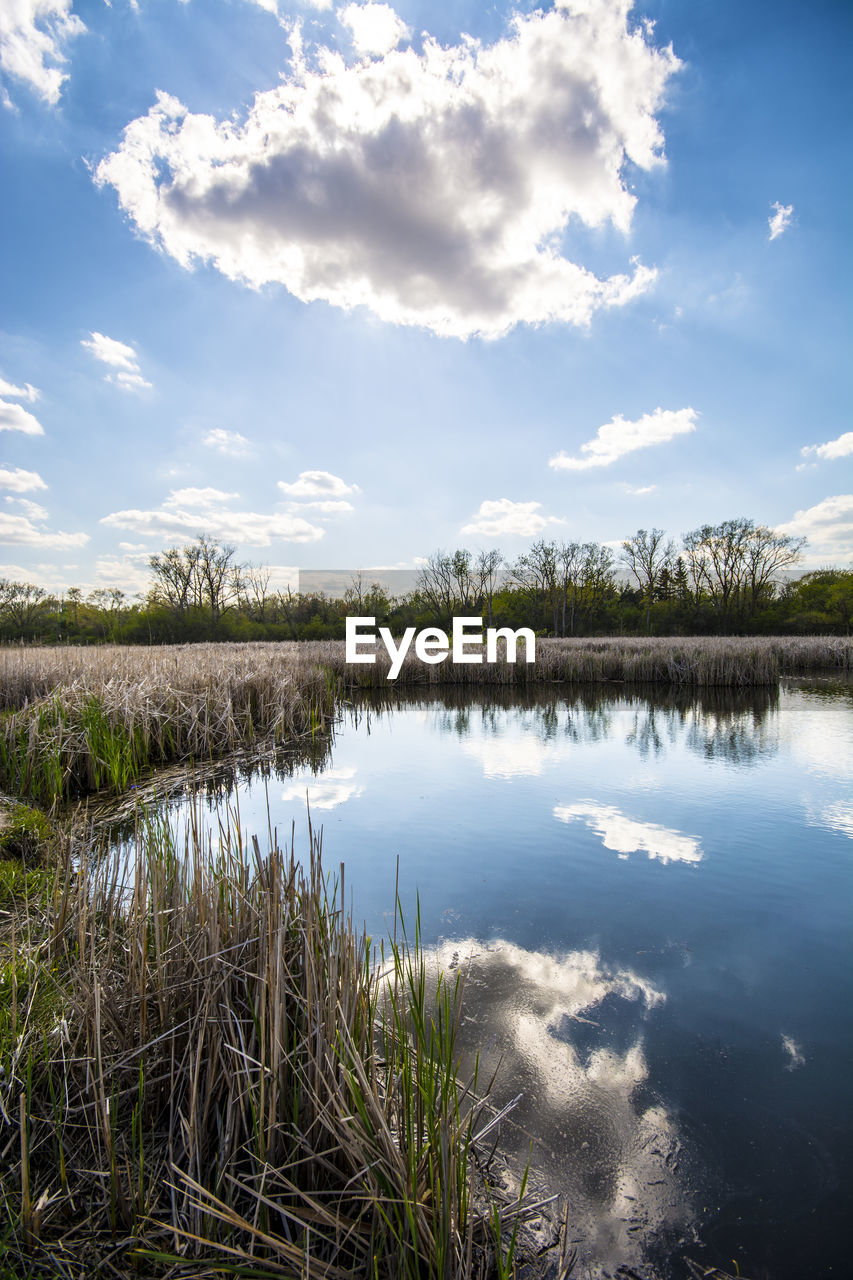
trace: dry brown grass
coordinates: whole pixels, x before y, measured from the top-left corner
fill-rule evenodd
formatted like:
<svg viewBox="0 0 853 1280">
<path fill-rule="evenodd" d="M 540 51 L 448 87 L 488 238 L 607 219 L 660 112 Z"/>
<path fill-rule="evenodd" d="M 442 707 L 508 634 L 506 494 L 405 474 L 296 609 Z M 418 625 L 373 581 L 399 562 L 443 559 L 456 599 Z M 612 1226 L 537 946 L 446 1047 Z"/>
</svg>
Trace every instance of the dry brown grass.
<svg viewBox="0 0 853 1280">
<path fill-rule="evenodd" d="M 0 721 L 0 786 L 49 806 L 57 800 L 109 787 L 121 792 L 148 767 L 176 761 L 210 759 L 259 740 L 288 742 L 326 730 L 347 691 L 373 687 L 384 692 L 415 685 L 470 687 L 548 683 L 591 684 L 612 681 L 697 688 L 773 686 L 781 675 L 829 669 L 850 669 L 851 640 L 837 637 L 733 638 L 537 640 L 535 664 L 498 662 L 478 665 L 424 664 L 410 653 L 396 682 L 387 681 L 389 661 L 383 647 L 374 665 L 347 665 L 343 642 L 206 644 L 175 647 L 15 648 L 0 650 L 0 707 L 8 713 Z"/>
<path fill-rule="evenodd" d="M 106 862 L 68 861 L 47 909 L 27 916 L 27 962 L 17 991 L 14 1023 L 0 1040 L 0 1195 L 6 1214 L 0 1229 L 0 1258 L 17 1276 L 242 1275 L 393 1280 L 455 1280 L 494 1273 L 506 1261 L 500 1228 L 536 1209 L 530 1198 L 499 1210 L 473 1159 L 479 1142 L 491 1146 L 495 1127 L 477 1094 L 476 1078 L 460 1081 L 455 1042 L 461 1006 L 459 985 L 431 982 L 417 941 L 375 953 L 339 908 L 343 895 L 324 879 L 316 838 L 305 869 L 275 844 L 268 854 L 244 846 L 237 826 L 227 822 L 213 846 L 194 828 L 187 849 L 178 849 L 164 824 L 143 825 L 127 883 Z"/>
<path fill-rule="evenodd" d="M 615 681 L 702 687 L 740 687 L 773 685 L 782 676 L 825 670 L 847 670 L 853 663 L 853 642 L 847 637 L 729 637 L 537 639 L 535 664 L 498 662 L 491 664 L 453 665 L 450 661 L 426 666 L 409 652 L 396 681 L 397 685 L 418 684 L 489 685 L 563 682 L 581 684 Z M 349 666 L 345 663 L 343 642 L 304 644 L 305 657 L 333 672 L 344 686 L 387 688 L 390 662 L 381 645 L 374 665 Z"/>
</svg>

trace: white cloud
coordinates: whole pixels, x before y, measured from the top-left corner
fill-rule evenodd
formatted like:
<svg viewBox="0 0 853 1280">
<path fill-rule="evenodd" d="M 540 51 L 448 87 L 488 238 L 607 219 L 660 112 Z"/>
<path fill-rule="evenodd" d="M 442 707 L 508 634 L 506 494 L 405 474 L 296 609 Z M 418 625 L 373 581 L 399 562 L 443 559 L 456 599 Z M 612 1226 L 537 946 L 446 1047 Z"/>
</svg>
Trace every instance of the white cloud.
<svg viewBox="0 0 853 1280">
<path fill-rule="evenodd" d="M 373 3 L 359 4 L 353 3 L 337 13 L 341 23 L 348 27 L 351 33 L 354 47 L 359 54 L 385 55 L 411 35 L 410 30 L 389 5 L 384 3 Z"/>
<path fill-rule="evenodd" d="M 38 523 L 45 523 L 49 517 L 49 512 L 41 505 L 33 501 L 23 498 L 14 498 L 8 495 L 5 500 L 7 504 L 13 504 L 29 519 Z"/>
<path fill-rule="evenodd" d="M 359 491 L 357 485 L 349 485 L 341 478 L 323 470 L 308 470 L 300 473 L 298 479 L 291 483 L 279 481 L 278 488 L 290 499 L 316 498 L 323 499 L 336 499 Z"/>
<path fill-rule="evenodd" d="M 352 503 L 345 500 L 324 500 L 320 501 L 301 502 L 297 504 L 293 504 L 295 509 L 300 511 L 313 510 L 317 511 L 323 514 L 330 514 L 351 512 L 355 509 Z"/>
<path fill-rule="evenodd" d="M 650 485 L 635 487 L 628 485 L 624 485 L 624 491 L 630 496 L 643 496 L 655 492 L 658 486 L 654 484 Z"/>
<path fill-rule="evenodd" d="M 593 228 L 609 223 L 627 233 L 636 201 L 622 172 L 628 163 L 647 170 L 663 162 L 663 137 L 654 113 L 679 62 L 671 50 L 652 46 L 648 26 L 629 28 L 627 0 L 587 0 L 583 3 L 513 17 L 510 33 L 490 46 L 467 38 L 447 49 L 425 34 L 421 54 L 410 48 L 347 66 L 340 54 L 318 50 L 316 71 L 307 66 L 298 29 L 290 33 L 295 52 L 290 75 L 276 88 L 257 94 L 244 122 L 192 113 L 175 98 L 161 92 L 148 114 L 129 123 L 119 149 L 99 163 L 95 181 L 115 187 L 121 205 L 142 233 L 188 268 L 197 260 L 210 261 L 226 276 L 256 287 L 277 281 L 304 302 L 320 299 L 346 309 L 363 305 L 388 322 L 424 326 L 441 335 L 498 337 L 519 323 L 563 322 L 585 326 L 599 308 L 622 305 L 650 288 L 656 273 L 632 259 L 621 273 L 602 279 L 562 254 L 560 237 L 573 218 Z"/>
<path fill-rule="evenodd" d="M 775 201 L 771 207 L 776 211 L 768 218 L 769 232 L 769 240 L 772 241 L 783 234 L 791 224 L 793 215 L 793 205 L 785 206 Z"/>
<path fill-rule="evenodd" d="M 40 435 L 44 434 L 43 428 L 37 419 L 20 405 L 0 399 L 0 431 L 7 430 L 19 431 L 25 434 L 34 435 Z"/>
<path fill-rule="evenodd" d="M 148 389 L 152 388 L 152 383 L 144 378 L 140 373 L 132 373 L 121 371 L 114 375 L 106 375 L 105 380 L 121 387 L 125 389 L 134 391 Z"/>
<path fill-rule="evenodd" d="M 97 558 L 95 564 L 95 581 L 98 586 L 117 586 L 129 593 L 145 593 L 150 584 L 151 574 L 148 564 L 150 552 L 145 551 L 136 553 L 128 553 L 122 556 L 104 555 Z"/>
<path fill-rule="evenodd" d="M 33 504 L 38 513 L 35 517 L 37 523 L 28 515 L 21 515 L 0 511 L 0 544 L 8 544 L 39 547 L 62 548 L 83 546 L 90 540 L 86 533 L 75 533 L 53 532 L 36 526 L 46 518 L 47 512 Z"/>
<path fill-rule="evenodd" d="M 94 330 L 89 339 L 81 339 L 81 345 L 88 350 L 99 361 L 113 367 L 130 371 L 138 370 L 138 358 L 135 349 L 129 345 L 108 337 Z"/>
<path fill-rule="evenodd" d="M 208 447 L 213 448 L 224 455 L 237 457 L 246 456 L 250 453 L 250 443 L 247 437 L 236 431 L 230 431 L 220 428 L 214 428 L 205 436 L 203 443 Z"/>
<path fill-rule="evenodd" d="M 483 500 L 479 509 L 467 524 L 462 527 L 461 533 L 479 534 L 487 537 L 514 536 L 529 537 L 537 535 L 550 523 L 564 523 L 561 519 L 554 517 L 546 517 L 538 513 L 542 504 L 538 502 L 517 502 L 505 498 L 498 500 Z"/>
<path fill-rule="evenodd" d="M 36 472 L 24 470 L 18 467 L 12 468 L 0 467 L 0 488 L 8 489 L 18 493 L 47 489 L 47 486 L 41 477 Z"/>
<path fill-rule="evenodd" d="M 151 510 L 130 509 L 111 513 L 103 518 L 100 523 L 151 537 L 185 539 L 208 533 L 224 541 L 255 546 L 268 546 L 274 540 L 304 543 L 316 541 L 324 536 L 324 530 L 295 515 L 283 513 L 266 514 L 231 510 L 227 505 L 239 496 L 210 488 L 186 488 L 172 491 L 159 508 Z"/>
<path fill-rule="evenodd" d="M 125 389 L 133 391 L 148 389 L 153 385 L 142 376 L 136 351 L 133 347 L 93 330 L 89 339 L 81 339 L 81 345 L 85 348 L 100 362 L 118 371 L 105 375 L 105 380 Z"/>
<path fill-rule="evenodd" d="M 60 68 L 65 61 L 64 48 L 69 39 L 86 31 L 82 21 L 71 12 L 73 0 L 4 0 L 0 5 L 0 71 L 26 84 L 51 105 L 58 103 L 63 83 L 68 77 Z"/>
<path fill-rule="evenodd" d="M 588 802 L 565 806 L 556 806 L 553 811 L 555 818 L 564 823 L 580 820 L 600 838 L 604 847 L 625 857 L 633 852 L 647 852 L 649 859 L 656 859 L 666 864 L 677 861 L 697 864 L 703 856 L 698 839 L 659 825 L 629 818 L 615 807 Z"/>
<path fill-rule="evenodd" d="M 599 428 L 594 439 L 580 446 L 581 457 L 571 456 L 562 451 L 550 460 L 548 465 L 555 470 L 583 470 L 610 465 L 626 454 L 635 450 L 667 442 L 677 436 L 695 430 L 698 413 L 690 407 L 675 411 L 658 408 L 652 413 L 643 415 L 638 421 L 628 421 L 619 414 Z"/>
<path fill-rule="evenodd" d="M 571 746 L 554 739 L 541 738 L 532 733 L 524 733 L 518 736 L 506 737 L 486 736 L 470 737 L 462 741 L 462 752 L 480 762 L 485 777 L 508 779 L 521 776 L 541 776 L 547 768 L 564 759 Z"/>
<path fill-rule="evenodd" d="M 163 506 L 170 507 L 193 507 L 203 509 L 214 508 L 237 499 L 240 495 L 235 492 L 227 492 L 210 487 L 198 488 L 194 486 L 170 491 L 169 495 L 163 502 Z"/>
<path fill-rule="evenodd" d="M 40 392 L 29 383 L 25 383 L 23 387 L 19 387 L 0 378 L 0 395 L 6 395 L 15 398 L 24 399 L 31 403 L 39 398 Z"/>
<path fill-rule="evenodd" d="M 304 808 L 306 797 L 311 809 L 318 810 L 326 810 L 338 807 L 350 799 L 357 798 L 363 794 L 365 788 L 351 780 L 357 775 L 354 768 L 330 769 L 320 776 L 309 776 L 291 783 L 282 790 L 281 799 L 286 802 L 299 801 Z"/>
<path fill-rule="evenodd" d="M 841 434 L 837 439 L 818 445 L 804 446 L 801 450 L 801 456 L 806 457 L 812 455 L 827 460 L 835 460 L 853 454 L 853 431 Z"/>
<path fill-rule="evenodd" d="M 23 566 L 9 563 L 0 565 L 0 578 L 4 578 L 10 581 L 31 583 L 42 587 L 51 592 L 61 591 L 73 584 L 69 582 L 67 574 L 68 566 L 60 566 L 49 563 L 40 563 L 33 566 Z"/>
<path fill-rule="evenodd" d="M 807 538 L 809 543 L 807 564 L 814 567 L 831 562 L 846 564 L 853 563 L 853 494 L 829 496 L 813 507 L 796 512 L 792 520 L 776 527 L 778 533 Z"/>
</svg>

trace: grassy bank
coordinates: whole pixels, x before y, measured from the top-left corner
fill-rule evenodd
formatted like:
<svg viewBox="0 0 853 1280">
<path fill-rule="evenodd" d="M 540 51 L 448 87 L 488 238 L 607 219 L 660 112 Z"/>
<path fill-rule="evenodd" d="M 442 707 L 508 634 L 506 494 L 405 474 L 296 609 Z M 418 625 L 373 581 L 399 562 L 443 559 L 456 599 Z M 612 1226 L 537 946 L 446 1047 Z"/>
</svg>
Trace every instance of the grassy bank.
<svg viewBox="0 0 853 1280">
<path fill-rule="evenodd" d="M 615 681 L 695 689 L 770 687 L 783 675 L 850 668 L 851 642 L 837 637 L 782 638 L 538 640 L 535 664 L 498 662 L 478 665 L 426 665 L 409 655 L 395 683 L 387 681 L 389 661 L 383 649 L 374 665 L 347 665 L 343 642 L 222 644 L 142 648 L 17 648 L 0 650 L 0 785 L 8 791 L 49 807 L 57 801 L 105 789 L 124 792 L 146 769 L 172 762 L 209 760 L 259 740 L 287 743 L 319 734 L 331 724 L 341 699 L 350 691 L 373 688 L 388 692 L 411 686 L 453 686 L 464 688 L 548 684 L 584 685 Z"/>
<path fill-rule="evenodd" d="M 0 784 L 11 793 L 48 806 L 59 800 L 107 788 L 123 792 L 148 768 L 173 762 L 214 758 L 259 739 L 287 742 L 322 731 L 334 716 L 336 691 L 330 675 L 298 652 L 298 646 L 256 645 L 202 645 L 177 648 L 125 649 L 113 646 L 95 649 L 56 648 L 3 650 L 0 660 L 0 706 L 5 712 L 0 723 Z"/>
<path fill-rule="evenodd" d="M 179 850 L 165 827 L 150 822 L 141 830 L 132 874 L 124 884 L 109 867 L 66 858 L 49 891 L 28 902 L 2 934 L 4 982 L 15 992 L 0 1031 L 0 1203 L 0 1275 L 219 1275 L 420 1278 L 509 1274 L 513 1220 L 531 1210 L 531 1200 L 499 1205 L 479 1170 L 496 1135 L 475 1080 L 460 1081 L 455 1046 L 461 995 L 458 982 L 430 984 L 418 940 L 377 952 L 340 909 L 342 895 L 323 878 L 318 840 L 304 869 L 280 849 L 245 848 L 236 826 L 212 849 L 197 830 Z"/>
</svg>

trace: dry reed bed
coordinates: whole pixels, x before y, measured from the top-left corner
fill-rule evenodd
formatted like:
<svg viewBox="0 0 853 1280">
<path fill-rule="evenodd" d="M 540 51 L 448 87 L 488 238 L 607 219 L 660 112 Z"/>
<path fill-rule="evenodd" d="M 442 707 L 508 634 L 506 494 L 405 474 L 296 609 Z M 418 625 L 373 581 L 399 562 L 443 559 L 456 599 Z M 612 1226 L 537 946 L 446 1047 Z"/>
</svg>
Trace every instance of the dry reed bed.
<svg viewBox="0 0 853 1280">
<path fill-rule="evenodd" d="M 474 685 L 564 682 L 578 684 L 615 681 L 701 687 L 739 687 L 775 685 L 780 676 L 828 670 L 848 670 L 853 664 L 853 644 L 849 637 L 761 637 L 613 638 L 536 639 L 536 663 L 527 666 L 519 646 L 519 661 L 457 665 L 448 661 L 433 665 L 423 664 L 409 652 L 395 684 Z M 374 665 L 347 666 L 342 642 L 304 644 L 305 657 L 330 670 L 345 687 L 388 687 L 389 658 L 382 647 Z"/>
<path fill-rule="evenodd" d="M 535 664 L 499 662 L 479 665 L 423 664 L 410 653 L 394 685 L 387 680 L 389 661 L 383 648 L 374 665 L 347 665 L 343 642 L 208 644 L 175 647 L 7 648 L 0 654 L 0 787 L 48 806 L 61 799 L 109 787 L 122 792 L 150 765 L 213 758 L 263 737 L 285 742 L 328 726 L 345 690 L 376 688 L 386 692 L 412 685 L 478 686 L 553 683 L 583 684 L 616 681 L 698 688 L 772 686 L 781 675 L 829 669 L 846 670 L 851 666 L 851 640 L 837 637 L 537 640 Z"/>
<path fill-rule="evenodd" d="M 187 849 L 178 850 L 165 825 L 149 824 L 142 830 L 130 880 L 122 884 L 106 864 L 79 859 L 79 874 L 61 874 L 41 928 L 31 911 L 27 969 L 0 1044 L 0 1202 L 0 1272 L 68 1277 L 237 1274 L 371 1280 L 438 1280 L 511 1273 L 514 1222 L 542 1208 L 530 1196 L 500 1205 L 478 1170 L 477 1147 L 493 1145 L 497 1125 L 476 1095 L 476 1078 L 459 1081 L 455 1042 L 461 1006 L 459 984 L 431 983 L 418 941 L 376 955 L 343 914 L 322 870 L 317 839 L 306 869 L 277 847 L 263 857 L 229 823 L 214 849 L 193 829 Z"/>
<path fill-rule="evenodd" d="M 283 742 L 324 729 L 334 716 L 335 692 L 327 674 L 290 645 L 200 645 L 175 648 L 129 649 L 112 646 L 101 649 L 70 648 L 5 650 L 0 668 L 0 703 L 8 710 L 0 725 L 0 781 L 10 792 L 51 805 L 55 800 L 107 787 L 122 791 L 147 767 L 174 761 L 208 759 L 252 742 L 258 736 Z"/>
</svg>

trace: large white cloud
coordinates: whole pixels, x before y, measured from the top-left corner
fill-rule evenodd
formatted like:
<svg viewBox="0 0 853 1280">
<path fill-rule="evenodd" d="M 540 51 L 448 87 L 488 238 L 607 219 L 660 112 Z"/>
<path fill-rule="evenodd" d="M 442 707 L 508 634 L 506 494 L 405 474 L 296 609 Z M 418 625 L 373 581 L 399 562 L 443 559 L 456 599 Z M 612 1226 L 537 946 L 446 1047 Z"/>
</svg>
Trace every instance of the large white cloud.
<svg viewBox="0 0 853 1280">
<path fill-rule="evenodd" d="M 644 415 L 636 421 L 628 421 L 619 413 L 609 422 L 601 426 L 592 440 L 580 446 L 581 457 L 571 456 L 562 451 L 550 460 L 548 465 L 555 470 L 583 470 L 610 465 L 626 454 L 635 450 L 667 442 L 677 436 L 694 431 L 698 413 L 690 407 L 675 411 L 658 408 L 653 413 Z"/>
<path fill-rule="evenodd" d="M 560 518 L 540 515 L 541 502 L 517 502 L 504 498 L 496 500 L 484 500 L 471 520 L 461 528 L 461 534 L 477 534 L 488 537 L 512 536 L 533 537 L 540 533 L 549 523 L 564 523 Z"/>
<path fill-rule="evenodd" d="M 69 39 L 87 30 L 81 20 L 72 13 L 72 0 L 1 0 L 0 5 L 0 71 L 26 84 L 48 103 L 54 104 L 59 100 L 63 82 L 69 77 L 60 69 L 65 60 L 64 49 Z M 6 105 L 10 102 L 4 93 Z"/>
<path fill-rule="evenodd" d="M 656 273 L 633 260 L 623 271 L 602 279 L 565 255 L 560 238 L 573 219 L 593 228 L 609 222 L 627 233 L 636 199 L 623 176 L 626 161 L 647 170 L 663 162 L 663 137 L 655 116 L 670 76 L 680 64 L 670 48 L 654 48 L 647 26 L 632 28 L 628 22 L 629 0 L 563 0 L 554 10 L 514 16 L 509 34 L 489 46 L 468 38 L 446 49 L 424 34 L 421 53 L 410 47 L 347 65 L 341 55 L 322 48 L 309 67 L 298 29 L 291 32 L 292 70 L 277 88 L 257 94 L 244 121 L 194 114 L 173 97 L 161 92 L 149 112 L 127 125 L 120 147 L 97 166 L 96 181 L 114 186 L 122 207 L 140 230 L 187 268 L 200 258 L 253 287 L 278 281 L 303 302 L 321 299 L 344 309 L 363 305 L 388 322 L 425 326 L 441 335 L 498 337 L 520 322 L 562 321 L 585 326 L 599 308 L 624 304 L 648 288 Z"/>
<path fill-rule="evenodd" d="M 806 564 L 813 567 L 828 563 L 853 564 L 853 494 L 829 496 L 810 508 L 798 511 L 791 521 L 777 526 L 777 532 L 797 537 L 807 537 L 809 546 Z"/>
<path fill-rule="evenodd" d="M 164 538 L 191 539 L 203 533 L 209 533 L 221 540 L 255 546 L 268 546 L 275 540 L 303 543 L 316 541 L 324 536 L 323 529 L 296 515 L 285 513 L 262 513 L 232 510 L 229 504 L 239 496 L 210 488 L 186 488 L 172 491 L 159 508 L 147 510 L 133 509 L 114 512 L 102 518 L 101 523 L 112 527 L 129 530 L 142 535 Z"/>
</svg>

